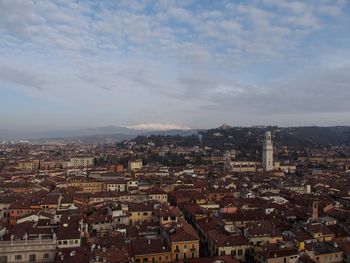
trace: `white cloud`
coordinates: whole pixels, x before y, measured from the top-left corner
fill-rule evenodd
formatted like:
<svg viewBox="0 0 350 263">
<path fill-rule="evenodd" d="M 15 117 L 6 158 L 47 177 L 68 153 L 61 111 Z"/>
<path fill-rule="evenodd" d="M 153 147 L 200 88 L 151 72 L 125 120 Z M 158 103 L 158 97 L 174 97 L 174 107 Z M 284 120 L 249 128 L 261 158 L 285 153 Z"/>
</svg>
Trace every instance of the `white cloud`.
<svg viewBox="0 0 350 263">
<path fill-rule="evenodd" d="M 113 121 L 116 115 L 122 123 L 182 123 L 186 126 L 191 126 L 190 116 L 198 116 L 195 112 L 206 107 L 208 116 L 210 111 L 235 110 L 244 109 L 248 104 L 255 112 L 261 107 L 266 114 L 277 109 L 268 103 L 271 98 L 281 107 L 283 99 L 271 94 L 281 91 L 279 85 L 267 85 L 306 64 L 315 62 L 315 67 L 319 66 L 312 56 L 319 56 L 333 50 L 319 48 L 318 43 L 323 41 L 331 46 L 336 39 L 324 39 L 328 31 L 337 27 L 339 38 L 345 42 L 349 31 L 343 27 L 348 16 L 343 10 L 346 6 L 346 2 L 268 0 L 235 2 L 217 1 L 213 7 L 202 5 L 200 1 L 90 1 L 10 1 L 0 0 L 0 68 L 4 69 L 0 74 L 0 81 L 8 86 L 37 97 L 46 102 L 54 102 L 61 107 L 72 107 L 83 115 Z M 309 81 L 285 86 L 283 93 L 288 94 L 287 89 L 297 99 L 306 103 L 303 94 L 309 99 Z M 347 58 L 341 56 L 331 63 L 338 65 L 347 65 Z M 312 42 L 312 55 L 310 40 L 315 32 L 322 36 Z M 332 82 L 324 79 L 321 87 L 332 87 Z M 309 106 L 304 109 L 319 112 L 320 108 Z M 333 82 L 335 76 L 325 75 Z M 286 107 L 285 113 L 293 109 Z M 344 53 L 349 50 L 345 46 Z"/>
<path fill-rule="evenodd" d="M 298 16 L 289 16 L 282 19 L 282 22 L 287 24 L 290 25 L 305 28 L 317 29 L 321 27 L 320 20 L 312 13 L 308 13 Z"/>
<path fill-rule="evenodd" d="M 189 127 L 174 124 L 170 124 L 152 123 L 142 123 L 137 125 L 125 126 L 128 128 L 138 130 L 157 130 L 161 131 L 170 130 L 188 130 L 191 128 Z"/>
<path fill-rule="evenodd" d="M 319 14 L 331 16 L 335 16 L 333 17 L 339 16 L 343 13 L 342 12 L 341 6 L 331 5 L 321 5 L 317 7 L 316 10 Z"/>
<path fill-rule="evenodd" d="M 308 9 L 310 8 L 310 7 L 307 2 L 308 1 L 300 1 L 282 0 L 264 0 L 262 1 L 268 5 L 276 6 L 280 8 L 284 9 L 293 13 L 295 13 L 299 14 L 304 12 Z"/>
<path fill-rule="evenodd" d="M 21 70 L 11 68 L 7 67 L 1 67 L 0 70 L 0 80 L 11 84 L 18 85 L 24 87 L 30 87 L 38 90 L 42 90 L 44 85 L 48 82 L 47 81 L 41 78 L 36 74 L 32 72 L 21 71 Z"/>
</svg>

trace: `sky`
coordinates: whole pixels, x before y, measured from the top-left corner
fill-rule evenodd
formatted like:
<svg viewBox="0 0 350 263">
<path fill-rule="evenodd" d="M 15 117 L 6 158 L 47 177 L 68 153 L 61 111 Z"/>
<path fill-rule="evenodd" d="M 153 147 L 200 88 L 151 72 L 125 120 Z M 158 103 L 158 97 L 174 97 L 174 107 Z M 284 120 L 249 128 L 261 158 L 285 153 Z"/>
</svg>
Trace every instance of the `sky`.
<svg viewBox="0 0 350 263">
<path fill-rule="evenodd" d="M 298 126 L 303 125 L 350 125 L 350 0 L 314 0 L 304 1 L 282 0 L 247 0 L 241 1 L 215 0 L 146 0 L 142 1 L 128 0 L 54 0 L 0 0 L 0 129 L 40 131 L 104 126 L 109 125 L 148 128 L 205 128 L 216 127 L 224 123 L 241 126 L 260 125 Z"/>
</svg>

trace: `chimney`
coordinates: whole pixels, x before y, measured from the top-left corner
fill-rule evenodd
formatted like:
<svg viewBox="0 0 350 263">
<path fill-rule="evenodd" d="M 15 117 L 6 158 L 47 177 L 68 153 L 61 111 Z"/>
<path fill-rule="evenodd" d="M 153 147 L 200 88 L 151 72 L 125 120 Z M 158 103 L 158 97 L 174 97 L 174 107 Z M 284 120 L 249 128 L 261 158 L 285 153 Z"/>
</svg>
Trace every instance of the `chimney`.
<svg viewBox="0 0 350 263">
<path fill-rule="evenodd" d="M 316 201 L 315 200 L 312 204 L 312 221 L 317 221 L 318 219 L 318 202 Z"/>
</svg>

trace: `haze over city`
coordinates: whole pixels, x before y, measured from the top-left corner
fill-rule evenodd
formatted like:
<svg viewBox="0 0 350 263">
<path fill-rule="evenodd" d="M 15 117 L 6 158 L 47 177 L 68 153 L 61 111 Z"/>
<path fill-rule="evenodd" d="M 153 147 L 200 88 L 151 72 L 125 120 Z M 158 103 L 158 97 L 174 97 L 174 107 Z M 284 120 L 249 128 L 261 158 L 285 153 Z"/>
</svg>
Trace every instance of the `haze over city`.
<svg viewBox="0 0 350 263">
<path fill-rule="evenodd" d="M 317 1 L 256 0 L 246 1 L 109 1 L 36 1 L 0 0 L 0 81 L 1 129 L 34 131 L 96 127 L 109 125 L 157 128 L 203 128 L 216 127 L 223 123 L 238 125 L 269 124 L 287 126 L 310 125 L 349 125 L 350 67 L 350 3 L 344 0 Z"/>
</svg>

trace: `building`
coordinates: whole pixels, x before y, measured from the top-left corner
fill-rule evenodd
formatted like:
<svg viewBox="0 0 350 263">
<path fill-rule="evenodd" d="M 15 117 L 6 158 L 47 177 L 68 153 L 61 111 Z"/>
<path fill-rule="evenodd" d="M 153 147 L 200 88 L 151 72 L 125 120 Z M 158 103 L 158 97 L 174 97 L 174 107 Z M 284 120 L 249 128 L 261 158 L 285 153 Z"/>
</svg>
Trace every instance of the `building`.
<svg viewBox="0 0 350 263">
<path fill-rule="evenodd" d="M 299 255 L 297 249 L 293 248 L 287 248 L 279 247 L 276 245 L 267 244 L 267 245 L 260 247 L 260 246 L 255 248 L 255 255 L 254 253 L 255 262 L 260 263 L 295 263 L 298 261 Z"/>
<path fill-rule="evenodd" d="M 140 159 L 136 160 L 130 160 L 128 163 L 128 169 L 134 171 L 134 170 L 138 170 L 142 168 L 143 164 L 142 165 L 142 160 Z"/>
<path fill-rule="evenodd" d="M 339 247 L 335 247 L 327 244 L 320 244 L 312 249 L 308 254 L 312 260 L 318 263 L 332 263 L 343 262 L 343 252 Z"/>
<path fill-rule="evenodd" d="M 76 187 L 82 190 L 77 191 L 78 192 L 93 193 L 100 192 L 104 190 L 104 185 L 105 185 L 103 181 L 99 181 L 95 180 L 87 179 L 83 177 L 77 177 L 75 178 L 70 178 L 68 181 L 68 187 Z"/>
<path fill-rule="evenodd" d="M 285 185 L 284 188 L 289 191 L 295 192 L 301 194 L 310 194 L 311 192 L 311 185 L 309 184 L 287 184 L 289 185 Z"/>
<path fill-rule="evenodd" d="M 33 171 L 38 170 L 40 161 L 38 160 L 34 159 L 36 160 L 23 160 L 18 162 L 18 167 L 20 170 L 27 171 Z"/>
<path fill-rule="evenodd" d="M 56 253 L 56 239 L 29 239 L 27 237 L 22 240 L 0 241 L 0 262 L 12 263 L 13 262 L 19 263 L 24 262 L 41 262 L 45 263 L 54 262 L 55 257 Z"/>
<path fill-rule="evenodd" d="M 249 244 L 254 246 L 258 245 L 267 244 L 275 244 L 282 240 L 283 238 L 282 233 L 279 229 L 274 227 L 271 223 L 270 221 L 262 221 L 258 223 L 250 223 L 244 230 L 245 237 L 249 240 Z"/>
<path fill-rule="evenodd" d="M 274 169 L 273 156 L 273 147 L 272 136 L 270 131 L 269 131 L 265 133 L 265 138 L 263 144 L 262 163 L 263 169 L 266 171 L 270 171 Z"/>
<path fill-rule="evenodd" d="M 172 255 L 172 262 L 185 261 L 188 259 L 199 258 L 199 240 L 200 240 L 198 235 L 191 225 L 181 218 L 175 228 L 171 229 L 168 233 L 168 238 L 169 238 Z"/>
<path fill-rule="evenodd" d="M 129 210 L 130 215 L 130 219 L 129 221 L 131 225 L 135 225 L 136 223 L 143 222 L 147 222 L 149 223 L 153 221 L 153 217 L 154 207 L 152 204 L 148 203 L 130 203 L 128 208 Z"/>
<path fill-rule="evenodd" d="M 126 180 L 122 179 L 113 179 L 115 180 L 111 180 L 105 181 L 105 187 L 107 191 L 114 191 L 123 192 L 125 191 L 127 187 L 127 183 Z"/>
<path fill-rule="evenodd" d="M 60 222 L 57 229 L 56 234 L 57 232 L 57 247 L 60 248 L 71 248 L 80 247 L 81 245 L 81 227 L 82 221 L 79 215 L 72 215 L 65 214 L 60 218 Z"/>
<path fill-rule="evenodd" d="M 49 159 L 47 160 L 41 160 L 40 163 L 40 169 L 43 170 L 60 169 L 67 168 L 67 166 L 69 162 L 67 160 L 59 159 L 55 160 L 53 159 Z"/>
<path fill-rule="evenodd" d="M 11 204 L 11 206 L 9 208 L 9 222 L 11 225 L 15 225 L 16 224 L 19 217 L 35 212 L 35 209 L 29 203 L 25 202 L 18 202 Z"/>
<path fill-rule="evenodd" d="M 132 262 L 171 262 L 171 252 L 168 246 L 164 243 L 162 239 L 157 238 L 153 239 L 135 239 L 131 241 L 130 248 L 129 250 L 132 258 Z"/>
<path fill-rule="evenodd" d="M 81 168 L 92 167 L 94 164 L 94 157 L 88 156 L 80 156 L 78 157 L 74 157 L 70 158 L 70 159 L 68 163 L 68 168 Z"/>
<path fill-rule="evenodd" d="M 329 242 L 333 241 L 334 237 L 334 233 L 327 227 L 319 223 L 312 223 L 304 226 L 305 231 L 307 232 L 315 239 L 319 242 Z"/>
<path fill-rule="evenodd" d="M 154 187 L 155 188 L 146 189 L 145 192 L 148 196 L 148 199 L 151 200 L 157 201 L 163 203 L 168 203 L 168 197 L 167 193 L 164 192 L 164 190 Z"/>
<path fill-rule="evenodd" d="M 207 247 L 209 251 L 209 256 L 218 256 L 229 255 L 233 256 L 236 260 L 245 260 L 246 253 L 248 253 L 249 249 L 249 244 L 247 239 L 241 235 L 231 235 L 223 230 L 215 229 L 207 232 L 208 239 L 208 243 Z"/>
</svg>

